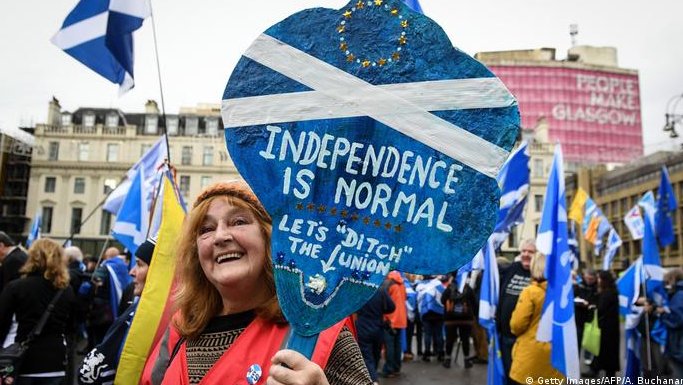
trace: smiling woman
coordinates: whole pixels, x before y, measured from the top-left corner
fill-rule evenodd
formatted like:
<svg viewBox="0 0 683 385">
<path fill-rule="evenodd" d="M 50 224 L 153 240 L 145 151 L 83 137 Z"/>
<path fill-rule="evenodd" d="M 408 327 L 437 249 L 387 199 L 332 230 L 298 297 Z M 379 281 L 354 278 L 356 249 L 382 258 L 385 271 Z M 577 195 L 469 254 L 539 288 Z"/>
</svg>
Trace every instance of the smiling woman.
<svg viewBox="0 0 683 385">
<path fill-rule="evenodd" d="M 148 364 L 142 384 L 195 384 L 234 383 L 265 384 L 284 384 L 302 383 L 314 385 L 339 384 L 372 384 L 355 339 L 343 321 L 321 333 L 311 361 L 293 350 L 279 350 L 286 345 L 289 327 L 280 309 L 276 293 L 270 249 L 272 223 L 269 215 L 245 182 L 230 182 L 211 185 L 200 194 L 186 220 L 177 251 L 179 288 L 176 297 L 177 313 L 172 324 Z"/>
</svg>

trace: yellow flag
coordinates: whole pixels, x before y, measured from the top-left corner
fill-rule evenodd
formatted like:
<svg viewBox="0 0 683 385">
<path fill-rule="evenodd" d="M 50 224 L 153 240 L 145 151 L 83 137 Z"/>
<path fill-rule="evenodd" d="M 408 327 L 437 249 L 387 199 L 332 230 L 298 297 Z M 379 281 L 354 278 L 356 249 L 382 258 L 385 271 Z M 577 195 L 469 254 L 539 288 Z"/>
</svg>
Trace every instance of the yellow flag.
<svg viewBox="0 0 683 385">
<path fill-rule="evenodd" d="M 185 213 L 176 196 L 172 185 L 168 178 L 164 177 L 161 221 L 157 241 L 148 273 L 143 293 L 123 348 L 118 366 L 114 385 L 129 385 L 138 384 L 141 375 L 148 355 L 152 351 L 155 334 L 160 325 L 171 290 L 175 271 L 175 256 L 176 244 L 179 237 Z"/>
<path fill-rule="evenodd" d="M 588 197 L 587 193 L 583 189 L 579 187 L 576 192 L 576 194 L 571 205 L 568 215 L 569 218 L 574 220 L 576 223 L 581 224 L 583 223 L 584 209 L 585 204 Z"/>
</svg>

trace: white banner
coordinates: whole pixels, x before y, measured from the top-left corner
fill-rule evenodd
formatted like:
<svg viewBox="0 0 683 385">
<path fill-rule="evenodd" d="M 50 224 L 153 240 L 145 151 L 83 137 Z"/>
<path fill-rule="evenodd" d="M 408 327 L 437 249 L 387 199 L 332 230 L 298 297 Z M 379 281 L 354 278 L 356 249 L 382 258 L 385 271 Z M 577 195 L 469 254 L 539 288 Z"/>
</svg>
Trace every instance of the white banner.
<svg viewBox="0 0 683 385">
<path fill-rule="evenodd" d="M 630 232 L 633 239 L 636 240 L 642 239 L 644 232 L 644 222 L 638 205 L 635 205 L 626 215 L 624 218 L 624 221 Z"/>
</svg>

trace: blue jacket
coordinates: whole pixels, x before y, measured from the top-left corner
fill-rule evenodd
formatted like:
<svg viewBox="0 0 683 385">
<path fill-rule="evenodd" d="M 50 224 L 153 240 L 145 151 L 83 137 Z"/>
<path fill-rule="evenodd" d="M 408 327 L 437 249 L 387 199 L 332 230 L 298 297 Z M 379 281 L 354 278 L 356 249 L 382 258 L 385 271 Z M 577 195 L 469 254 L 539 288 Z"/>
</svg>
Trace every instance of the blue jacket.
<svg viewBox="0 0 683 385">
<path fill-rule="evenodd" d="M 667 328 L 666 355 L 682 364 L 683 362 L 683 281 L 678 281 L 676 285 L 674 294 L 670 298 L 669 306 L 670 310 L 670 313 L 663 313 L 660 318 L 666 327 Z"/>
</svg>

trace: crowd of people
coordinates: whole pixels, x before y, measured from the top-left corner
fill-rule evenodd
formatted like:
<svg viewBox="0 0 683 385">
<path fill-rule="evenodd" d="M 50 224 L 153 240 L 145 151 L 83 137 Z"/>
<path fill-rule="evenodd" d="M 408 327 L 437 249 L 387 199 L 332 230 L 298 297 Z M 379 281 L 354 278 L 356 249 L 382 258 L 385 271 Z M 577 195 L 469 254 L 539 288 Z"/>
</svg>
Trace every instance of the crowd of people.
<svg viewBox="0 0 683 385">
<path fill-rule="evenodd" d="M 148 357 L 141 384 L 179 384 L 238 383 L 246 378 L 251 385 L 264 379 L 273 384 L 377 384 L 381 379 L 400 376 L 405 361 L 437 362 L 449 371 L 462 351 L 464 370 L 488 362 L 489 341 L 478 319 L 482 271 L 474 270 L 469 275 L 449 274 L 424 277 L 392 271 L 375 295 L 352 316 L 320 333 L 311 359 L 285 347 L 289 329 L 278 303 L 270 253 L 271 219 L 257 198 L 243 181 L 211 185 L 199 195 L 186 218 L 177 247 L 177 289 L 173 298 L 176 311 L 165 334 Z M 64 247 L 47 238 L 36 240 L 26 252 L 4 233 L 0 232 L 0 341 L 5 345 L 30 340 L 28 351 L 16 373 L 3 373 L 3 383 L 46 385 L 72 383 L 70 368 L 77 368 L 79 384 L 105 384 L 113 381 L 122 347 L 139 298 L 143 291 L 157 241 L 148 238 L 136 251 L 134 264 L 117 248 L 107 248 L 100 259 L 84 258 L 78 247 Z M 536 340 L 547 284 L 544 277 L 545 257 L 537 252 L 533 240 L 522 241 L 519 254 L 513 262 L 499 257 L 500 293 L 496 316 L 502 360 L 508 384 L 527 383 L 526 378 L 563 378 L 550 363 L 551 343 Z M 583 376 L 612 376 L 621 369 L 619 299 L 612 272 L 584 269 L 574 286 L 577 345 L 581 346 L 584 326 L 596 317 L 601 331 L 599 355 L 581 352 L 587 368 Z M 657 307 L 644 298 L 641 302 L 648 323 L 662 322 L 668 333 L 664 340 L 654 341 L 643 331 L 649 347 L 643 349 L 644 375 L 673 375 L 683 379 L 683 269 L 673 269 L 664 277 L 671 295 L 668 307 Z M 39 334 L 33 330 L 47 311 L 49 317 Z M 76 362 L 77 352 L 85 357 Z"/>
</svg>

